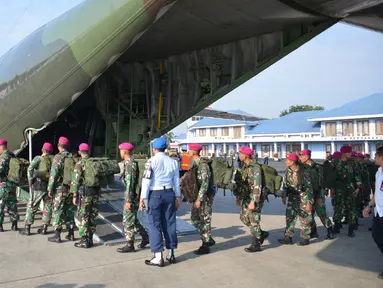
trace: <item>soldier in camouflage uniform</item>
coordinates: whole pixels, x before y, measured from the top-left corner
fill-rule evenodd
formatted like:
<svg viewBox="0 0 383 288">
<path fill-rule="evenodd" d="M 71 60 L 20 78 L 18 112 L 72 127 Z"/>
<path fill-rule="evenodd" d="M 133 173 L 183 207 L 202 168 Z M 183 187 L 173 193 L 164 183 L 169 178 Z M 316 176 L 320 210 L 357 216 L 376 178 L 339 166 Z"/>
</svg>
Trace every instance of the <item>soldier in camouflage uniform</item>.
<svg viewBox="0 0 383 288">
<path fill-rule="evenodd" d="M 19 216 L 17 210 L 17 202 L 16 195 L 15 186 L 12 182 L 8 180 L 9 165 L 11 157 L 14 157 L 7 149 L 7 141 L 3 139 L 0 139 L 0 232 L 3 232 L 4 211 L 6 206 L 7 206 L 9 216 L 12 223 L 11 229 L 14 231 L 18 231 L 17 224 L 18 219 L 19 221 Z"/>
<path fill-rule="evenodd" d="M 261 251 L 261 245 L 269 235 L 269 233 L 261 230 L 260 219 L 261 221 L 261 212 L 265 198 L 262 192 L 262 178 L 261 167 L 250 158 L 254 153 L 250 147 L 240 147 L 240 159 L 244 164 L 243 168 L 240 170 L 242 183 L 236 183 L 236 185 L 246 185 L 247 191 L 250 192 L 241 199 L 237 199 L 237 204 L 241 206 L 240 214 L 240 218 L 243 223 L 250 228 L 250 232 L 253 237 L 252 244 L 244 250 L 251 253 Z"/>
<path fill-rule="evenodd" d="M 54 225 L 55 236 L 48 238 L 48 241 L 56 243 L 61 243 L 61 236 L 62 226 L 65 222 L 68 232 L 67 239 L 74 242 L 74 228 L 75 224 L 74 217 L 75 206 L 73 204 L 72 196 L 69 191 L 70 187 L 63 184 L 64 170 L 64 162 L 65 158 L 72 158 L 72 154 L 68 151 L 69 141 L 66 137 L 60 137 L 58 147 L 59 153 L 54 157 L 53 161 L 47 190 L 50 197 L 54 196 L 53 201 L 54 214 L 53 216 L 54 220 L 53 227 Z"/>
<path fill-rule="evenodd" d="M 216 244 L 211 235 L 211 229 L 212 207 L 215 194 L 215 189 L 213 186 L 211 172 L 209 166 L 203 158 L 202 160 L 199 154 L 202 149 L 202 146 L 198 144 L 189 144 L 189 154 L 193 160 L 193 165 L 198 166 L 197 175 L 198 195 L 191 211 L 191 220 L 194 226 L 199 230 L 202 241 L 202 246 L 197 250 L 193 252 L 196 254 L 201 255 L 210 253 L 210 247 Z"/>
<path fill-rule="evenodd" d="M 303 168 L 302 164 L 299 164 L 299 157 L 295 154 L 288 154 L 286 161 L 287 169 L 283 185 L 283 188 L 286 192 L 288 196 L 288 200 L 286 212 L 286 223 L 285 238 L 277 240 L 282 244 L 291 245 L 292 243 L 292 236 L 294 235 L 295 231 L 296 218 L 299 217 L 301 224 L 301 234 L 300 232 L 301 239 L 298 245 L 303 246 L 309 245 L 309 241 L 311 232 L 312 212 L 314 201 L 314 197 L 312 189 L 310 176 L 308 170 Z M 286 199 L 284 196 L 282 200 L 285 205 Z"/>
<path fill-rule="evenodd" d="M 311 150 L 302 150 L 300 160 L 310 172 L 311 178 L 311 183 L 313 188 L 314 198 L 314 206 L 312 210 L 311 234 L 310 237 L 313 238 L 318 238 L 317 226 L 315 220 L 315 212 L 316 212 L 322 223 L 327 229 L 327 235 L 326 239 L 333 239 L 333 225 L 330 219 L 327 214 L 326 207 L 326 201 L 323 188 L 324 188 L 323 170 L 322 166 L 314 162 L 311 158 Z"/>
<path fill-rule="evenodd" d="M 98 203 L 101 189 L 98 187 L 86 187 L 84 183 L 86 168 L 86 164 L 89 158 L 89 152 L 90 150 L 88 144 L 84 143 L 79 145 L 79 155 L 82 157 L 77 162 L 74 168 L 70 190 L 73 198 L 73 205 L 77 205 L 77 196 L 79 200 L 78 214 L 80 218 L 79 233 L 82 239 L 78 242 L 73 245 L 78 248 L 89 248 L 93 247 L 93 235 L 96 230 L 96 219 L 98 212 Z"/>
<path fill-rule="evenodd" d="M 25 219 L 25 230 L 20 230 L 20 234 L 27 235 L 27 236 L 31 235 L 30 229 L 32 224 L 34 223 L 36 213 L 42 200 L 44 204 L 44 206 L 42 219 L 43 223 L 43 227 L 37 230 L 38 232 L 44 235 L 47 233 L 47 229 L 50 223 L 52 216 L 52 199 L 48 198 L 47 187 L 49 174 L 41 175 L 46 178 L 41 180 L 41 177 L 35 177 L 35 171 L 39 169 L 41 161 L 46 161 L 51 164 L 51 159 L 53 151 L 53 146 L 49 143 L 44 143 L 42 150 L 42 155 L 36 156 L 32 161 L 29 166 L 27 171 L 28 175 L 28 181 L 32 191 L 27 207 Z M 50 171 L 51 165 L 47 165 L 47 171 L 46 172 Z"/>
<path fill-rule="evenodd" d="M 341 221 L 343 216 L 344 210 L 348 211 L 347 224 L 349 225 L 348 230 L 348 236 L 353 237 L 355 236 L 354 232 L 356 227 L 357 219 L 357 212 L 356 201 L 361 189 L 361 184 L 360 176 L 357 170 L 357 168 L 353 160 L 351 160 L 352 146 L 342 146 L 341 151 L 342 155 L 340 160 L 336 164 L 336 176 L 335 201 L 336 205 L 334 208 L 334 215 L 333 219 L 335 224 L 334 229 L 334 233 L 340 233 Z"/>
<path fill-rule="evenodd" d="M 362 184 L 362 191 L 361 196 L 359 200 L 360 200 L 360 216 L 363 217 L 363 211 L 366 206 L 367 206 L 371 199 L 371 185 L 368 167 L 368 163 L 365 161 L 365 157 L 362 153 L 358 153 L 358 160 L 360 167 L 360 172 Z"/>
<path fill-rule="evenodd" d="M 117 249 L 117 252 L 126 253 L 135 252 L 134 242 L 135 238 L 135 233 L 139 233 L 142 239 L 138 247 L 141 248 L 145 248 L 149 243 L 149 236 L 140 222 L 137 216 L 139 205 L 139 195 L 137 192 L 137 188 L 139 172 L 137 162 L 133 160 L 132 150 L 134 150 L 134 146 L 130 143 L 125 142 L 119 145 L 120 155 L 124 162 L 123 175 L 123 179 L 125 187 L 125 203 L 123 215 L 123 221 L 124 231 L 127 242 L 126 246 Z"/>
</svg>

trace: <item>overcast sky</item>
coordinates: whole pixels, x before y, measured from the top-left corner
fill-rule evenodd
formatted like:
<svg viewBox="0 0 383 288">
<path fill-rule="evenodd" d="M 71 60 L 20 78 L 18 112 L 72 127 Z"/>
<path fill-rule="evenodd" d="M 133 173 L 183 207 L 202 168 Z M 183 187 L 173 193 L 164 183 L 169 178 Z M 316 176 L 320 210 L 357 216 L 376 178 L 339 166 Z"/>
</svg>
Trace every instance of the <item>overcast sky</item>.
<svg viewBox="0 0 383 288">
<path fill-rule="evenodd" d="M 382 70 L 383 66 L 383 35 L 378 33 L 344 24 L 337 24 L 260 74 L 255 77 L 220 100 L 213 104 L 214 108 L 223 110 L 240 109 L 258 116 L 269 117 L 277 117 L 280 111 L 294 104 L 304 104 L 321 105 L 329 109 L 334 108 L 352 100 L 377 92 L 383 92 Z M 0 14 L 0 56 L 25 37 L 41 26 L 83 1 L 84 0 L 0 0 L 1 5 Z M 177 129 L 177 134 L 183 130 Z"/>
</svg>

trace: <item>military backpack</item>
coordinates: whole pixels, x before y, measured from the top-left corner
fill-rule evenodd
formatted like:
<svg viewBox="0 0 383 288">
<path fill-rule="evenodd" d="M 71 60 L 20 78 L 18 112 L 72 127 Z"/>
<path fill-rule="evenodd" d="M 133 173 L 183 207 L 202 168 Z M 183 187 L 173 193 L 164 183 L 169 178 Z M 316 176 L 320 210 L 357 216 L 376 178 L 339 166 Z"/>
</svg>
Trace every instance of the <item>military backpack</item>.
<svg viewBox="0 0 383 288">
<path fill-rule="evenodd" d="M 218 188 L 224 188 L 231 183 L 231 180 L 233 176 L 234 172 L 234 167 L 230 166 L 227 160 L 223 158 L 219 157 L 214 157 L 216 158 L 210 159 L 202 158 L 201 161 L 203 161 L 208 164 L 209 167 L 211 172 L 213 185 Z"/>
<path fill-rule="evenodd" d="M 41 159 L 37 170 L 34 171 L 34 177 L 41 180 L 41 181 L 48 182 L 51 168 L 53 160 L 53 156 L 51 155 L 43 155 L 45 156 L 41 156 Z"/>
<path fill-rule="evenodd" d="M 29 161 L 25 160 L 27 159 L 12 157 L 11 156 L 9 164 L 8 179 L 14 183 L 18 185 L 23 185 L 27 183 L 28 183 L 27 170 L 29 165 Z"/>
<path fill-rule="evenodd" d="M 195 164 L 192 168 L 185 172 L 185 174 L 181 177 L 180 182 L 180 184 L 181 192 L 184 197 L 186 201 L 186 202 L 191 203 L 197 200 L 198 192 L 199 191 L 197 179 L 197 174 L 198 168 Z"/>
<path fill-rule="evenodd" d="M 64 163 L 63 180 L 63 184 L 66 185 L 70 185 L 72 181 L 72 177 L 74 169 L 75 163 L 75 161 L 72 156 L 66 156 L 64 159 Z"/>
<path fill-rule="evenodd" d="M 85 165 L 84 185 L 88 187 L 104 187 L 114 182 L 114 174 L 120 174 L 120 168 L 116 160 L 112 160 L 107 158 L 88 158 Z"/>
</svg>

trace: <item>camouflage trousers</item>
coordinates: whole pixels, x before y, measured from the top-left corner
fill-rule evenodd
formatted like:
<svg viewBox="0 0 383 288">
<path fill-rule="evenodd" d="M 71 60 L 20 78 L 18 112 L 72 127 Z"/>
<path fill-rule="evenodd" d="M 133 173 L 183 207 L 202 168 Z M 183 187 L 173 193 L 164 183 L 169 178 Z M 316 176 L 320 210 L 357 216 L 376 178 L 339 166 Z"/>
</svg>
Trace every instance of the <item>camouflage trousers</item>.
<svg viewBox="0 0 383 288">
<path fill-rule="evenodd" d="M 255 203 L 255 209 L 252 211 L 248 210 L 248 206 L 251 201 L 249 200 L 242 200 L 241 203 L 240 215 L 240 219 L 246 226 L 250 228 L 250 231 L 251 235 L 255 237 L 259 240 L 261 236 L 262 232 L 260 223 L 261 219 L 261 211 L 264 203 L 263 202 Z"/>
<path fill-rule="evenodd" d="M 124 209 L 123 216 L 123 224 L 125 237 L 127 241 L 134 241 L 135 239 L 135 234 L 137 233 L 141 235 L 141 237 L 147 237 L 147 234 L 144 228 L 137 217 L 138 207 L 139 206 L 137 201 L 135 201 L 132 205 L 132 206 L 131 210 L 128 210 Z"/>
<path fill-rule="evenodd" d="M 79 206 L 78 215 L 80 216 L 79 233 L 81 237 L 93 238 L 92 237 L 96 230 L 96 218 L 98 214 L 99 193 L 87 196 L 82 196 L 81 201 Z"/>
<path fill-rule="evenodd" d="M 354 188 L 350 188 L 340 189 L 339 188 L 335 190 L 335 196 L 334 205 L 335 203 L 333 221 L 340 224 L 345 213 L 346 215 L 347 225 L 355 225 L 358 217 L 357 212 L 358 211 L 357 207 L 358 199 L 361 195 L 355 196 L 354 193 Z"/>
<path fill-rule="evenodd" d="M 34 223 L 35 217 L 36 214 L 40 205 L 41 201 L 43 201 L 44 205 L 42 218 L 43 224 L 48 225 L 50 224 L 53 212 L 52 204 L 52 200 L 48 195 L 47 191 L 33 191 L 28 202 L 26 212 L 25 221 L 25 225 L 31 225 Z"/>
<path fill-rule="evenodd" d="M 193 207 L 191 211 L 191 219 L 192 223 L 199 231 L 203 242 L 209 242 L 211 238 L 211 224 L 212 212 L 212 208 L 214 197 L 214 196 L 209 197 L 211 198 L 205 198 L 204 201 L 201 201 L 201 205 L 199 209 L 196 209 L 193 204 Z"/>
<path fill-rule="evenodd" d="M 0 224 L 4 223 L 4 219 L 5 209 L 7 209 L 7 214 L 8 212 L 11 221 L 15 221 L 19 220 L 19 216 L 17 208 L 16 186 L 10 183 L 11 187 L 4 188 L 0 188 Z"/>
<path fill-rule="evenodd" d="M 75 226 L 74 216 L 75 208 L 73 204 L 73 196 L 69 193 L 69 189 L 66 187 L 62 187 L 64 188 L 57 189 L 53 199 L 54 219 L 53 226 L 55 231 L 62 229 L 63 224 L 66 224 L 67 228 L 70 228 Z"/>
<path fill-rule="evenodd" d="M 285 235 L 292 238 L 295 233 L 295 227 L 297 216 L 299 218 L 301 225 L 301 230 L 300 237 L 303 239 L 310 239 L 311 227 L 312 218 L 311 211 L 306 211 L 306 205 L 311 202 L 306 193 L 302 192 L 298 193 L 292 193 L 288 195 L 288 201 L 286 211 L 286 226 Z"/>
<path fill-rule="evenodd" d="M 311 231 L 315 230 L 317 226 L 315 220 L 315 212 L 320 219 L 324 227 L 328 228 L 332 227 L 332 222 L 328 216 L 327 214 L 326 207 L 326 200 L 323 191 L 318 191 L 315 195 L 313 208 L 312 213 L 312 218 Z"/>
</svg>

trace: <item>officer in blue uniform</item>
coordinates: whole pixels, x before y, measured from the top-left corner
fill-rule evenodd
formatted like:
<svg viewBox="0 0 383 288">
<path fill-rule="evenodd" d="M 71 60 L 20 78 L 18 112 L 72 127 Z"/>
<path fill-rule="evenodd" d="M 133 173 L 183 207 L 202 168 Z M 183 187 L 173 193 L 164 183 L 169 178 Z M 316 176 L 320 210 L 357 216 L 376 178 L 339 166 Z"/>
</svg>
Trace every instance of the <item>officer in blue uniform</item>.
<svg viewBox="0 0 383 288">
<path fill-rule="evenodd" d="M 149 235 L 149 239 L 151 250 L 155 256 L 150 260 L 146 260 L 145 264 L 153 266 L 164 267 L 164 262 L 162 254 L 163 248 L 163 233 L 165 240 L 165 245 L 168 250 L 168 254 L 166 258 L 170 263 L 175 263 L 174 249 L 176 249 L 178 244 L 176 230 L 176 211 L 180 205 L 180 190 L 179 169 L 177 161 L 173 160 L 164 153 L 167 144 L 165 138 L 161 137 L 153 140 L 153 150 L 154 156 L 145 163 L 145 170 L 143 175 L 140 205 L 141 210 L 145 210 L 145 200 L 148 200 Z"/>
</svg>

